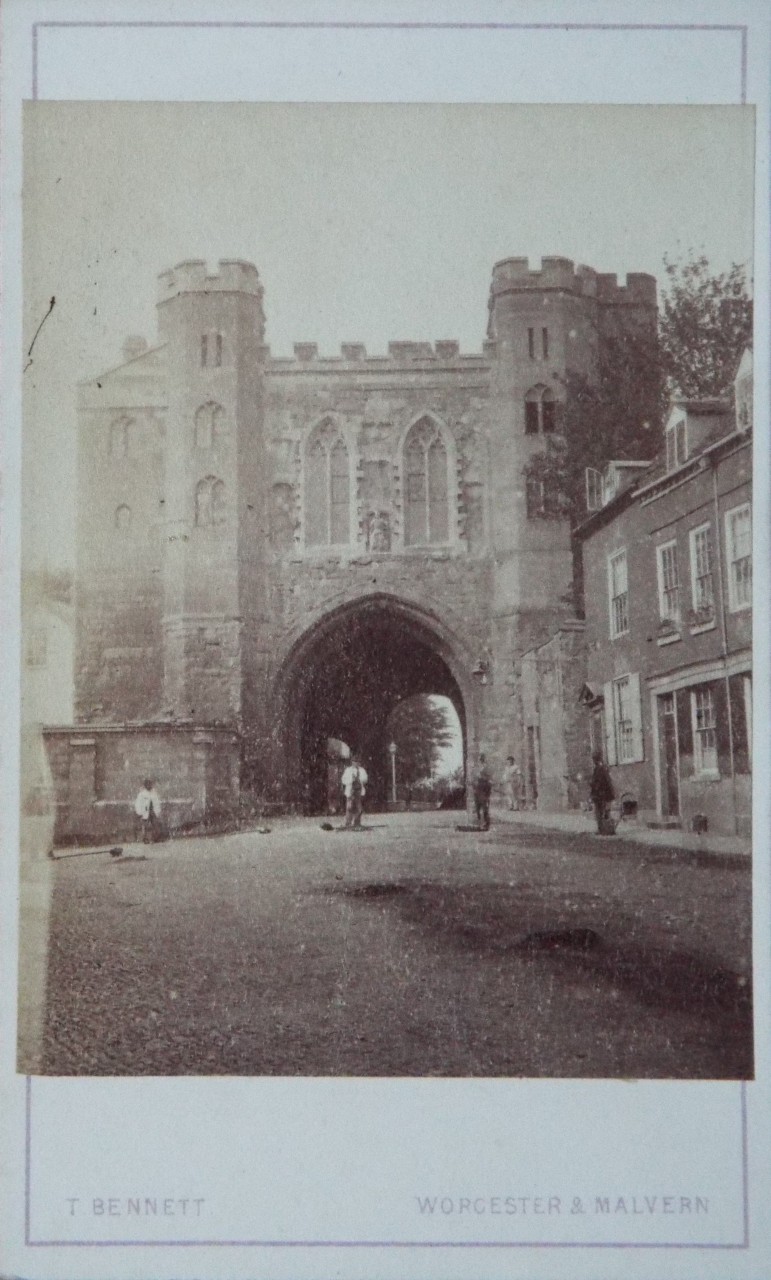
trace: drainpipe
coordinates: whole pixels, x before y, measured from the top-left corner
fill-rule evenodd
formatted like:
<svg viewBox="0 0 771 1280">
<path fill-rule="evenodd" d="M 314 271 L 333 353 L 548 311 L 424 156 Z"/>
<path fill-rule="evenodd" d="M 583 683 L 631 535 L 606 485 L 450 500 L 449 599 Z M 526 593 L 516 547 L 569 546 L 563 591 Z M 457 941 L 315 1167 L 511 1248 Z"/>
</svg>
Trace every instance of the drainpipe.
<svg viewBox="0 0 771 1280">
<path fill-rule="evenodd" d="M 726 667 L 728 654 L 727 633 L 726 601 L 723 568 L 722 543 L 719 513 L 717 478 L 717 459 L 711 456 L 713 510 L 716 535 L 716 556 L 718 571 L 718 581 L 720 600 L 721 656 Z M 733 806 L 734 834 L 738 834 L 737 796 L 734 751 L 732 712 L 729 677 L 726 669 L 724 677 L 729 738 L 729 752 Z"/>
</svg>

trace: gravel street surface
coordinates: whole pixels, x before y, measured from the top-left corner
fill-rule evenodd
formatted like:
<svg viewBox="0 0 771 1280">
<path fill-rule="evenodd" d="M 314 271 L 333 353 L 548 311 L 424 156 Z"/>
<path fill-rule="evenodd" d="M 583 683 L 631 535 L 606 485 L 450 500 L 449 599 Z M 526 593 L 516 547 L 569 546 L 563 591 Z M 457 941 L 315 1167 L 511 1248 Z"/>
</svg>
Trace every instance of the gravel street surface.
<svg viewBox="0 0 771 1280">
<path fill-rule="evenodd" d="M 246 833 L 124 848 L 124 856 L 61 854 L 55 865 L 43 1071 L 54 1074 L 177 1074 L 740 1078 L 752 1075 L 750 861 L 740 857 L 699 854 L 619 840 L 500 825 L 485 835 L 456 829 L 464 814 L 434 813 L 370 815 L 361 834 L 322 831 L 318 820 L 278 820 L 270 834 Z"/>
</svg>

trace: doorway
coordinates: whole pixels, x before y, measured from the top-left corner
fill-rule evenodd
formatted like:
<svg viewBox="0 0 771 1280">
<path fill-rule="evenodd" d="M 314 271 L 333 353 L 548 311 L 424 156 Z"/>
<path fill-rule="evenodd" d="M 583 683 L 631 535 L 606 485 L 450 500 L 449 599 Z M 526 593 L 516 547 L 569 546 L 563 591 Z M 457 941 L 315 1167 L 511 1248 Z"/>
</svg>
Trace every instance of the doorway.
<svg viewBox="0 0 771 1280">
<path fill-rule="evenodd" d="M 674 693 L 667 693 L 658 696 L 658 727 L 661 781 L 661 809 L 663 817 L 680 817 L 679 762 L 677 735 L 677 719 L 676 702 Z"/>
</svg>

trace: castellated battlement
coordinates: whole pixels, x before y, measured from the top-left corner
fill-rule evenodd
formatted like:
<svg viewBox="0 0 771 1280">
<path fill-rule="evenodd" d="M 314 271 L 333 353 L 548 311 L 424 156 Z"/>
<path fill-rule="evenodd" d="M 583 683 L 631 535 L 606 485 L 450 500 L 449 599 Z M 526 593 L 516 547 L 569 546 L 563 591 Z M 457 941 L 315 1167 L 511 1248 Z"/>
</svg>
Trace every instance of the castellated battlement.
<svg viewBox="0 0 771 1280">
<path fill-rule="evenodd" d="M 491 297 L 504 293 L 535 290 L 561 290 L 609 304 L 644 306 L 656 307 L 656 277 L 643 273 L 627 273 L 625 285 L 619 285 L 615 274 L 602 274 L 587 266 L 574 264 L 572 260 L 560 257 L 543 257 L 540 270 L 531 269 L 527 258 L 506 258 L 494 264 L 491 288 Z"/>
<path fill-rule="evenodd" d="M 340 355 L 321 355 L 316 342 L 300 342 L 294 344 L 292 357 L 272 356 L 269 348 L 264 348 L 264 359 L 268 361 L 274 371 L 289 371 L 299 368 L 328 372 L 343 365 L 360 365 L 370 371 L 390 366 L 402 367 L 417 363 L 423 366 L 429 363 L 451 363 L 466 367 L 470 364 L 485 364 L 494 354 L 494 344 L 485 343 L 483 353 L 462 353 L 458 339 L 438 339 L 434 343 L 418 340 L 398 340 L 389 342 L 387 354 L 370 354 L 364 343 L 348 342 L 340 344 Z"/>
<path fill-rule="evenodd" d="M 252 263 L 237 259 L 220 259 L 216 273 L 209 275 L 206 260 L 189 260 L 161 273 L 158 278 L 158 303 L 163 302 L 182 293 L 199 292 L 241 292 L 261 297 L 263 292 L 257 269 Z"/>
</svg>

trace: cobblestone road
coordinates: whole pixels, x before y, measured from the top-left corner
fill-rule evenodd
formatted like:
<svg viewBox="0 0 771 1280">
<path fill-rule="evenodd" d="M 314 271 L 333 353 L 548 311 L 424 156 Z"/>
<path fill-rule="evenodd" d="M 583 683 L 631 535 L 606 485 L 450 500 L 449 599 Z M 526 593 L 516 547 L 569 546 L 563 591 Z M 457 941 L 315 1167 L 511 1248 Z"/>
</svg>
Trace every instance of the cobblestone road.
<svg viewBox="0 0 771 1280">
<path fill-rule="evenodd" d="M 44 1070 L 59 1074 L 240 1074 L 667 1077 L 740 1078 L 752 1072 L 750 985 L 750 862 L 602 839 L 502 826 L 483 836 L 455 830 L 463 814 L 372 815 L 361 835 L 322 832 L 317 821 L 278 822 L 269 836 L 249 833 L 128 848 L 120 861 L 103 855 L 62 857 L 55 867 Z"/>
</svg>

